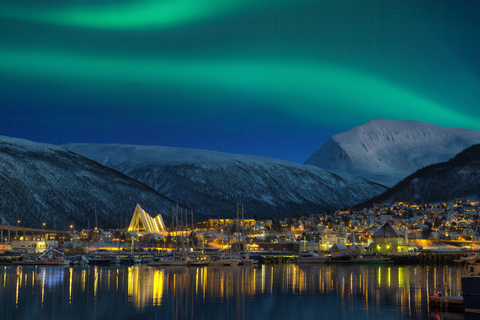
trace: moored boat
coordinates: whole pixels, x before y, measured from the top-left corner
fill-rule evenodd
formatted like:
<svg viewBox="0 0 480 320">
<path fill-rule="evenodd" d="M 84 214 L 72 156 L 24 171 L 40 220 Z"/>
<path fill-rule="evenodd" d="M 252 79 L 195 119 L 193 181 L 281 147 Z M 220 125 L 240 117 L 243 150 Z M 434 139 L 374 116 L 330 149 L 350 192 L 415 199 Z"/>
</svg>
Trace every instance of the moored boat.
<svg viewBox="0 0 480 320">
<path fill-rule="evenodd" d="M 27 258 L 22 258 L 18 260 L 13 260 L 11 264 L 14 265 L 21 265 L 19 266 L 26 265 L 38 265 L 40 264 L 39 260 L 35 259 Z"/>
<path fill-rule="evenodd" d="M 79 255 L 75 256 L 69 257 L 69 259 L 73 265 L 84 265 L 89 264 L 89 260 L 83 255 Z"/>
<path fill-rule="evenodd" d="M 329 257 L 325 256 L 321 256 L 315 252 L 311 251 L 301 251 L 300 250 L 298 258 L 294 261 L 297 263 L 324 263 L 329 260 Z"/>
<path fill-rule="evenodd" d="M 189 266 L 207 266 L 209 265 L 211 261 L 208 257 L 204 256 L 196 256 L 195 258 L 190 261 Z"/>
<path fill-rule="evenodd" d="M 241 262 L 241 260 L 225 251 L 224 253 L 217 255 L 213 255 L 210 257 L 211 261 L 210 265 L 215 266 L 238 266 Z"/>
<path fill-rule="evenodd" d="M 252 262 L 252 264 L 258 264 L 262 259 L 262 255 L 260 254 L 253 254 L 249 253 L 248 257 Z M 245 256 L 246 258 L 246 253 Z M 242 256 L 243 258 L 243 255 Z"/>
<path fill-rule="evenodd" d="M 148 266 L 188 266 L 191 261 L 186 254 L 183 254 L 179 255 L 175 255 L 157 258 L 147 263 Z"/>
<path fill-rule="evenodd" d="M 106 255 L 92 255 L 86 257 L 91 265 L 109 265 L 110 263 L 111 257 Z"/>
<path fill-rule="evenodd" d="M 42 254 L 39 258 L 39 265 L 63 266 L 65 266 L 70 265 L 71 261 L 67 259 L 65 259 L 64 253 L 59 251 L 52 248 L 50 248 Z"/>
</svg>

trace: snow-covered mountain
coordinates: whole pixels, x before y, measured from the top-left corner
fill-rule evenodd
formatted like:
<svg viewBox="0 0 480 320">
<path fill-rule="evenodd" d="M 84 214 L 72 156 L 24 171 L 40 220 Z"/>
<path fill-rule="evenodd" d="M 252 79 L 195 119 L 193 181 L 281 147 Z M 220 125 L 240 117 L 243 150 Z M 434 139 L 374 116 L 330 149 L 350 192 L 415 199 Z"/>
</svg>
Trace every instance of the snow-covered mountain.
<svg viewBox="0 0 480 320">
<path fill-rule="evenodd" d="M 480 145 L 476 144 L 463 151 L 448 161 L 428 166 L 417 171 L 400 182 L 393 188 L 361 205 L 360 207 L 369 206 L 373 203 L 391 203 L 399 201 L 404 201 L 420 203 L 446 202 L 465 197 L 470 198 L 478 198 L 480 195 Z"/>
<path fill-rule="evenodd" d="M 17 220 L 21 220 L 21 226 L 28 227 L 41 228 L 44 221 L 52 230 L 55 224 L 57 228 L 65 229 L 70 224 L 83 228 L 95 226 L 95 206 L 97 214 L 99 227 L 112 228 L 123 226 L 131 217 L 137 203 L 153 216 L 159 213 L 169 216 L 173 202 L 147 186 L 116 171 L 57 146 L 32 142 L 25 140 L 0 136 L 0 224 L 16 225 Z"/>
<path fill-rule="evenodd" d="M 461 151 L 476 143 L 480 143 L 480 132 L 475 130 L 446 128 L 422 122 L 412 121 L 401 121 L 377 119 L 368 122 L 361 126 L 356 127 L 348 131 L 334 136 L 330 139 L 307 160 L 305 164 L 314 165 L 329 170 L 337 170 L 359 176 L 390 187 L 405 177 L 423 167 L 448 160 Z"/>
<path fill-rule="evenodd" d="M 148 185 L 161 193 L 194 209 L 194 211 L 212 217 L 235 217 L 237 203 L 244 203 L 247 217 L 283 217 L 324 212 L 352 205 L 385 191 L 384 187 L 361 178 L 338 172 L 330 172 L 313 166 L 309 166 L 257 156 L 238 155 L 209 151 L 153 146 L 75 144 L 63 145 L 63 147 L 121 172 Z"/>
</svg>

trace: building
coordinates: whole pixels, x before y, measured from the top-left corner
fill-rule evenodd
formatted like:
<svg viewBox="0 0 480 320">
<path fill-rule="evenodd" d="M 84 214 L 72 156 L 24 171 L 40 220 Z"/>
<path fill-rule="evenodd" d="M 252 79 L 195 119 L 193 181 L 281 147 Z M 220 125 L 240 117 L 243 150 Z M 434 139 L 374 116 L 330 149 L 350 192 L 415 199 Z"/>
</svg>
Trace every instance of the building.
<svg viewBox="0 0 480 320">
<path fill-rule="evenodd" d="M 160 214 L 153 218 L 146 211 L 141 208 L 139 204 L 137 204 L 132 218 L 129 226 L 127 231 L 131 231 L 139 233 L 162 234 L 160 233 L 166 232 L 166 228 L 162 217 Z"/>
<path fill-rule="evenodd" d="M 347 253 L 348 247 L 343 243 L 334 243 L 332 247 L 331 248 L 331 256 L 334 257 L 344 257 L 348 255 Z"/>
<path fill-rule="evenodd" d="M 45 241 L 41 240 L 38 241 L 34 240 L 13 240 L 11 244 L 13 250 L 16 251 L 28 253 L 39 253 L 43 252 L 48 248 L 48 244 Z"/>
<path fill-rule="evenodd" d="M 374 243 L 375 248 L 377 253 L 384 254 L 396 254 L 407 253 L 409 250 L 408 240 L 406 232 L 403 234 L 392 226 L 387 221 L 383 226 L 378 229 L 372 236 Z"/>
</svg>

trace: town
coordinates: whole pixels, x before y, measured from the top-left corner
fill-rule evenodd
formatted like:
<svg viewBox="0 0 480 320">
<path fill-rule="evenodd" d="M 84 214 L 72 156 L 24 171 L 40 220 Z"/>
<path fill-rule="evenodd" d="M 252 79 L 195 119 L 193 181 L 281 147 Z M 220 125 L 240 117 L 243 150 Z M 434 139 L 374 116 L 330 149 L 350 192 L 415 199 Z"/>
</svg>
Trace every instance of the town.
<svg viewBox="0 0 480 320">
<path fill-rule="evenodd" d="M 77 230 L 72 224 L 68 231 L 48 230 L 43 222 L 42 229 L 32 229 L 22 228 L 19 220 L 16 226 L 0 226 L 0 253 L 40 253 L 49 248 L 55 248 L 67 252 L 76 253 L 97 251 L 162 252 L 175 250 L 181 240 L 189 251 L 197 250 L 214 251 L 236 248 L 244 251 L 264 253 L 297 253 L 302 250 L 330 253 L 332 257 L 338 257 L 365 254 L 404 255 L 423 250 L 452 251 L 475 250 L 479 243 L 477 228 L 479 219 L 480 203 L 463 199 L 452 202 L 420 205 L 400 202 L 389 205 L 375 204 L 373 208 L 356 211 L 352 210 L 343 210 L 328 214 L 320 214 L 308 216 L 300 216 L 284 219 L 210 219 L 206 221 L 193 222 L 193 213 L 180 209 L 170 226 L 166 226 L 161 215 L 153 218 L 137 204 L 130 223 L 125 229 L 104 230 L 99 228 Z"/>
</svg>

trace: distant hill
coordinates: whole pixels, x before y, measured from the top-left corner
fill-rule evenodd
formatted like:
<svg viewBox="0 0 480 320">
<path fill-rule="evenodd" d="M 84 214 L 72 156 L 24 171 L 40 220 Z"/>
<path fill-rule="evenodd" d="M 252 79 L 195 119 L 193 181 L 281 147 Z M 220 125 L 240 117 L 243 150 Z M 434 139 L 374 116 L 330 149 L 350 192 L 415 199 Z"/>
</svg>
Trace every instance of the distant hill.
<svg viewBox="0 0 480 320">
<path fill-rule="evenodd" d="M 412 121 L 401 121 L 379 119 L 368 122 L 361 126 L 356 127 L 348 131 L 334 136 L 329 140 L 308 159 L 305 164 L 314 165 L 329 170 L 336 170 L 359 176 L 386 186 L 391 187 L 410 174 L 426 166 L 448 160 L 459 152 L 472 145 L 480 142 L 480 132 L 472 130 L 445 128 L 422 122 Z"/>
<path fill-rule="evenodd" d="M 67 230 L 71 224 L 79 228 L 87 228 L 88 224 L 93 228 L 95 224 L 95 205 L 100 228 L 117 228 L 123 226 L 132 216 L 137 202 L 152 215 L 162 213 L 169 220 L 171 208 L 174 202 L 145 185 L 116 171 L 101 165 L 93 161 L 54 145 L 36 143 L 25 140 L 0 136 L 0 223 L 14 225 L 20 220 L 20 225 L 25 227 L 42 228 L 42 223 L 46 222 L 47 228 L 53 229 L 55 224 L 57 228 Z"/>
<path fill-rule="evenodd" d="M 395 187 L 376 197 L 358 206 L 370 206 L 373 202 L 378 203 L 388 203 L 402 201 L 421 203 L 444 202 L 460 198 L 472 196 L 480 196 L 480 144 L 476 144 L 463 151 L 448 161 L 428 166 L 419 170 L 398 183 Z"/>
<path fill-rule="evenodd" d="M 211 151 L 174 148 L 155 146 L 72 144 L 63 147 L 108 166 L 150 186 L 160 193 L 189 206 L 196 212 L 211 217 L 235 217 L 237 203 L 244 203 L 247 217 L 269 218 L 278 218 L 331 211 L 363 201 L 384 191 L 386 188 L 361 178 L 344 173 L 327 171 L 313 166 L 308 166 L 264 157 L 229 154 Z"/>
</svg>

